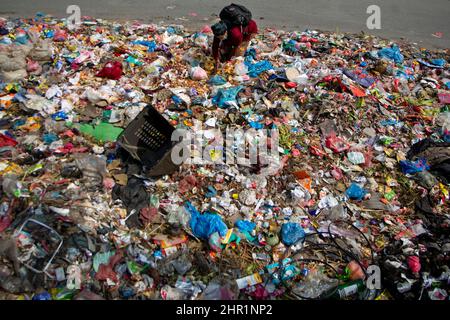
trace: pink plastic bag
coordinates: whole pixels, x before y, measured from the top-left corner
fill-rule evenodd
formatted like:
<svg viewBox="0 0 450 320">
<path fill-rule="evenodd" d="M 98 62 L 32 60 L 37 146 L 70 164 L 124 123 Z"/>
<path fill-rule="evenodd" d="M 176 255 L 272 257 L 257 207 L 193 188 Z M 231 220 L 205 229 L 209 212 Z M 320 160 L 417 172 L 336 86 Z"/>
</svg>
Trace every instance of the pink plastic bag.
<svg viewBox="0 0 450 320">
<path fill-rule="evenodd" d="M 209 25 L 205 25 L 201 30 L 201 33 L 206 33 L 204 34 L 212 33 L 212 30 L 210 26 Z"/>
<path fill-rule="evenodd" d="M 27 72 L 32 73 L 37 72 L 35 73 L 39 73 L 42 69 L 39 63 L 30 59 L 27 59 Z"/>
<path fill-rule="evenodd" d="M 58 28 L 57 30 L 56 28 L 53 38 L 54 41 L 61 42 L 66 41 L 68 36 L 66 31 Z"/>
<path fill-rule="evenodd" d="M 205 70 L 200 67 L 194 67 L 191 69 L 191 73 L 190 75 L 193 80 L 197 80 L 197 81 L 201 80 L 205 80 L 209 77 L 208 76 Z"/>
</svg>

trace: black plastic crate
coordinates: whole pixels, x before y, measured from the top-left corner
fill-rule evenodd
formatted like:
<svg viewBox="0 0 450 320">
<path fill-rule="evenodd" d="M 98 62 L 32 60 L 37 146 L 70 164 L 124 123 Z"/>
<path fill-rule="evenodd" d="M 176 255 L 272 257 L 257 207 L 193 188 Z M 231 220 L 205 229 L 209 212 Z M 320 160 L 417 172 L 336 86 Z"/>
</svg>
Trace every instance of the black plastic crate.
<svg viewBox="0 0 450 320">
<path fill-rule="evenodd" d="M 135 159 L 141 162 L 146 170 L 146 175 L 153 176 L 158 176 L 170 174 L 177 170 L 179 166 L 173 163 L 171 159 L 171 153 L 173 146 L 177 143 L 171 141 L 171 136 L 175 128 L 154 108 L 148 104 L 128 125 L 118 138 L 119 145 L 131 155 Z"/>
</svg>

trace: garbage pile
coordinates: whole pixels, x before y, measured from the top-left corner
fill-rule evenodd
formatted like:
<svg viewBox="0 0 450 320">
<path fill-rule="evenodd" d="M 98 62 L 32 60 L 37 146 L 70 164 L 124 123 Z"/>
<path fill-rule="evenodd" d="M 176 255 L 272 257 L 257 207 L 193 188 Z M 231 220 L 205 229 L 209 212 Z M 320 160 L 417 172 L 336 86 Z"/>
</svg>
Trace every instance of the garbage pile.
<svg viewBox="0 0 450 320">
<path fill-rule="evenodd" d="M 253 39 L 245 55 L 224 64 L 213 75 L 214 64 L 208 52 L 213 35 L 208 27 L 193 33 L 178 25 L 166 26 L 136 23 L 117 23 L 85 17 L 78 29 L 69 29 L 65 21 L 39 14 L 33 19 L 0 20 L 0 177 L 1 186 L 0 219 L 0 295 L 2 299 L 64 300 L 141 299 L 417 299 L 448 300 L 449 283 L 450 90 L 448 51 L 430 51 L 405 42 L 397 44 L 371 36 L 339 34 L 315 31 L 294 32 L 266 29 Z M 215 142 L 214 129 L 224 133 L 227 128 L 251 130 L 240 139 L 260 140 L 259 133 L 268 129 L 277 131 L 279 146 L 273 146 L 279 161 L 251 165 L 183 163 L 173 173 L 155 176 L 118 142 L 127 127 L 143 110 L 156 109 L 172 127 L 199 133 L 203 137 L 191 151 L 198 156 L 205 149 L 214 161 L 231 156 L 210 147 Z"/>
</svg>

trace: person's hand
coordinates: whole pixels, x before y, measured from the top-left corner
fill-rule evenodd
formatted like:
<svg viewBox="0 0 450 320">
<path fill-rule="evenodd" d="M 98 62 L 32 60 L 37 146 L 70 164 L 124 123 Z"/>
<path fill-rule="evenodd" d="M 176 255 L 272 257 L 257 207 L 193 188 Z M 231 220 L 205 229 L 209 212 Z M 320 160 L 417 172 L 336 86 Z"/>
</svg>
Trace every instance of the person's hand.
<svg viewBox="0 0 450 320">
<path fill-rule="evenodd" d="M 217 73 L 219 65 L 219 61 L 217 59 L 214 64 L 213 75 L 215 75 Z"/>
</svg>

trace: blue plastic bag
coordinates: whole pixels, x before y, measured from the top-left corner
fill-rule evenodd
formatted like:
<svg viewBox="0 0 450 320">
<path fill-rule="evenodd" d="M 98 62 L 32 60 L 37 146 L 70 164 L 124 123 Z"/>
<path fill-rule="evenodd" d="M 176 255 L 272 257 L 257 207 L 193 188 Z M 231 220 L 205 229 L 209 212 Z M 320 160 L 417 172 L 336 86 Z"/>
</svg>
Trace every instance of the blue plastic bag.
<svg viewBox="0 0 450 320">
<path fill-rule="evenodd" d="M 154 52 L 157 46 L 156 42 L 154 41 L 150 41 L 136 40 L 131 43 L 146 46 L 148 48 L 148 52 Z"/>
<path fill-rule="evenodd" d="M 280 263 L 278 262 L 265 266 L 268 272 L 272 277 L 272 282 L 277 285 L 281 282 L 279 278 L 279 277 L 282 273 L 281 277 L 282 281 L 286 281 L 295 277 L 299 274 L 301 270 L 296 267 L 295 265 L 291 264 L 292 260 L 291 258 L 285 258 L 281 263 L 281 271 L 280 268 Z"/>
<path fill-rule="evenodd" d="M 248 75 L 251 77 L 258 77 L 262 72 L 273 69 L 273 66 L 270 61 L 266 60 L 260 61 L 256 63 L 252 64 L 251 60 L 254 60 L 250 57 L 247 57 L 245 61 L 245 65 L 247 66 L 248 70 Z"/>
<path fill-rule="evenodd" d="M 391 46 L 393 47 L 388 48 L 384 48 L 379 50 L 378 52 L 378 56 L 382 58 L 386 58 L 390 60 L 392 60 L 396 63 L 402 63 L 404 59 L 403 55 L 400 52 L 400 50 L 398 46 L 396 45 Z"/>
<path fill-rule="evenodd" d="M 143 65 L 143 62 L 142 62 L 138 60 L 134 57 L 132 56 L 128 56 L 125 61 L 130 64 L 139 66 Z"/>
<path fill-rule="evenodd" d="M 367 193 L 368 192 L 357 184 L 356 183 L 352 183 L 349 188 L 345 192 L 348 197 L 353 200 L 362 200 Z"/>
<path fill-rule="evenodd" d="M 246 58 L 247 56 L 252 58 L 255 59 L 256 59 L 256 54 L 257 54 L 255 49 L 253 48 L 251 48 L 247 50 L 245 54 Z"/>
<path fill-rule="evenodd" d="M 217 195 L 217 191 L 214 187 L 210 186 L 207 187 L 208 191 L 205 195 L 205 196 L 209 198 L 213 197 Z"/>
<path fill-rule="evenodd" d="M 424 171 L 424 170 L 428 170 L 431 168 L 426 164 L 426 159 L 422 158 L 415 161 L 403 160 L 399 162 L 402 172 L 405 174 L 413 174 Z"/>
<path fill-rule="evenodd" d="M 35 300 L 39 301 L 52 300 L 52 298 L 50 294 L 51 293 L 45 292 L 41 292 L 43 293 L 35 294 L 32 299 L 32 300 L 37 301 Z"/>
<path fill-rule="evenodd" d="M 219 89 L 218 93 L 213 97 L 212 101 L 214 105 L 217 105 L 222 108 L 229 107 L 230 105 L 237 104 L 237 98 L 236 100 L 237 94 L 244 88 L 241 86 L 235 86 L 237 87 L 233 87 L 226 89 Z"/>
<path fill-rule="evenodd" d="M 208 83 L 215 86 L 219 86 L 225 84 L 227 82 L 222 76 L 218 75 L 214 75 L 213 77 L 208 80 Z"/>
<path fill-rule="evenodd" d="M 57 136 L 53 133 L 47 133 L 43 135 L 43 138 L 44 144 L 48 145 L 57 140 L 58 140 L 58 136 Z"/>
<path fill-rule="evenodd" d="M 404 123 L 395 119 L 389 119 L 381 121 L 380 120 L 380 125 L 385 126 L 393 126 L 399 128 L 403 126 L 404 124 Z"/>
<path fill-rule="evenodd" d="M 51 117 L 52 119 L 57 121 L 60 120 L 67 120 L 68 118 L 67 114 L 63 111 L 58 111 L 60 112 L 57 112 L 51 115 Z"/>
<path fill-rule="evenodd" d="M 295 244 L 305 237 L 305 233 L 302 227 L 297 223 L 288 222 L 288 223 L 283 224 L 281 231 L 281 240 L 285 245 L 290 246 Z"/>
<path fill-rule="evenodd" d="M 445 65 L 446 61 L 443 59 L 434 59 L 430 61 L 431 63 L 432 64 L 436 66 L 443 67 Z"/>
<path fill-rule="evenodd" d="M 264 124 L 254 121 L 250 121 L 252 122 L 249 122 L 249 125 L 253 128 L 258 130 L 263 128 L 264 126 Z"/>
<path fill-rule="evenodd" d="M 435 65 L 437 64 L 430 63 L 421 59 L 417 59 L 417 63 L 418 62 L 422 65 L 424 65 L 430 68 L 435 68 L 442 69 L 443 67 L 444 66 Z"/>
<path fill-rule="evenodd" d="M 245 231 L 250 232 L 254 230 L 256 226 L 256 224 L 248 220 L 239 220 L 235 222 L 235 226 L 241 231 Z"/>
<path fill-rule="evenodd" d="M 225 236 L 228 229 L 225 223 L 223 222 L 222 217 L 216 214 L 206 213 L 202 214 L 188 201 L 185 206 L 185 207 L 191 214 L 190 226 L 194 235 L 199 238 L 207 240 L 213 233 L 218 232 L 221 237 Z"/>
</svg>

